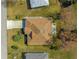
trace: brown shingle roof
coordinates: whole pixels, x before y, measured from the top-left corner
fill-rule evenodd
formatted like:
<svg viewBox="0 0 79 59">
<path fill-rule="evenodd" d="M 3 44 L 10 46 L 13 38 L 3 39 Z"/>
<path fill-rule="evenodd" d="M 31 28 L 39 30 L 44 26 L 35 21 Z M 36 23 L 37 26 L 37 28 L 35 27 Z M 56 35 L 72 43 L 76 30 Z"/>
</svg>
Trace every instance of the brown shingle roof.
<svg viewBox="0 0 79 59">
<path fill-rule="evenodd" d="M 28 33 L 29 34 L 31 30 L 32 32 L 32 39 L 28 41 L 28 45 L 47 45 L 46 41 L 50 39 L 50 36 L 47 34 L 51 33 L 51 21 L 48 20 L 48 18 L 42 17 L 35 17 L 29 18 L 30 17 L 26 18 L 26 22 L 25 33 Z"/>
</svg>

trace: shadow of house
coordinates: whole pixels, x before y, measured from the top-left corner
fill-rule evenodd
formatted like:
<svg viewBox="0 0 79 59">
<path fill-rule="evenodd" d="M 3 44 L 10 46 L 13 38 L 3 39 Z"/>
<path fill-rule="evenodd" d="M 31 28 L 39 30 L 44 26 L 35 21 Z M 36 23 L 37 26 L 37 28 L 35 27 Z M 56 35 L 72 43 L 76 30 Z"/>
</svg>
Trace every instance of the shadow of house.
<svg viewBox="0 0 79 59">
<path fill-rule="evenodd" d="M 24 32 L 25 24 L 25 20 L 27 19 L 22 19 L 22 30 L 21 28 L 22 34 L 26 34 Z"/>
<path fill-rule="evenodd" d="M 25 52 L 23 52 L 22 55 L 22 59 L 26 59 L 25 56 Z"/>
<path fill-rule="evenodd" d="M 27 44 L 27 33 L 26 35 L 24 31 L 25 27 L 26 23 L 25 24 L 26 20 L 27 19 L 22 19 L 22 25 L 21 32 L 24 36 L 24 43 Z"/>
<path fill-rule="evenodd" d="M 31 9 L 30 0 L 26 0 L 28 10 L 29 9 Z"/>
<path fill-rule="evenodd" d="M 26 35 L 25 33 L 24 38 L 24 42 L 27 46 L 28 42 L 27 33 Z"/>
<path fill-rule="evenodd" d="M 23 35 L 24 33 L 24 42 L 27 46 L 27 33 L 26 35 L 24 31 L 26 23 L 26 19 L 22 19 L 22 29 L 21 30 Z"/>
</svg>

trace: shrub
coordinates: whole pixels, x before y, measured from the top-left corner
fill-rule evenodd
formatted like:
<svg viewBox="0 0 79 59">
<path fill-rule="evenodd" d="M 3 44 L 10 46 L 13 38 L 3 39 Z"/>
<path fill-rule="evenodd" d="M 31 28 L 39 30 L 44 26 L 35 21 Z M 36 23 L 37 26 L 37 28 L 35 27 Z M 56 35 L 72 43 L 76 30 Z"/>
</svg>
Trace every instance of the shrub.
<svg viewBox="0 0 79 59">
<path fill-rule="evenodd" d="M 22 15 L 19 15 L 15 16 L 15 18 L 16 20 L 21 19 Z"/>
<path fill-rule="evenodd" d="M 50 49 L 55 49 L 56 50 L 60 48 L 62 44 L 62 41 L 58 39 L 57 40 L 57 41 L 50 46 Z"/>
<path fill-rule="evenodd" d="M 62 42 L 60 39 L 57 39 L 56 44 L 57 48 L 60 48 L 63 43 Z"/>
<path fill-rule="evenodd" d="M 73 5 L 74 4 L 77 3 L 77 0 L 72 0 Z"/>
<path fill-rule="evenodd" d="M 20 38 L 20 36 L 18 35 L 14 35 L 13 37 L 13 41 L 18 41 Z"/>
<path fill-rule="evenodd" d="M 72 41 L 76 41 L 77 37 L 77 30 L 75 29 L 76 30 L 72 30 L 71 33 L 70 38 Z"/>
<path fill-rule="evenodd" d="M 15 45 L 12 45 L 11 48 L 13 49 L 17 49 L 19 48 Z"/>
<path fill-rule="evenodd" d="M 70 0 L 59 0 L 61 4 L 62 7 L 67 7 L 71 5 L 72 3 L 72 1 Z"/>
<path fill-rule="evenodd" d="M 12 41 L 18 41 L 23 38 L 22 32 L 20 31 L 18 31 L 17 34 L 13 35 L 12 39 L 14 40 Z"/>
<path fill-rule="evenodd" d="M 57 50 L 57 46 L 54 44 L 50 46 L 50 49 L 54 49 Z"/>
<path fill-rule="evenodd" d="M 17 16 L 14 18 L 19 19 L 19 17 Z"/>
<path fill-rule="evenodd" d="M 62 41 L 58 39 L 57 40 L 57 36 L 52 36 L 52 41 L 54 42 L 50 45 L 50 49 L 55 49 L 55 50 L 59 49 L 62 44 Z"/>
<path fill-rule="evenodd" d="M 13 41 L 15 41 L 15 42 L 20 40 L 21 38 L 22 40 L 22 35 L 18 34 L 17 34 L 13 36 Z"/>
<path fill-rule="evenodd" d="M 60 13 L 56 13 L 54 14 L 53 14 L 52 18 L 55 20 L 59 20 L 61 18 Z"/>
</svg>

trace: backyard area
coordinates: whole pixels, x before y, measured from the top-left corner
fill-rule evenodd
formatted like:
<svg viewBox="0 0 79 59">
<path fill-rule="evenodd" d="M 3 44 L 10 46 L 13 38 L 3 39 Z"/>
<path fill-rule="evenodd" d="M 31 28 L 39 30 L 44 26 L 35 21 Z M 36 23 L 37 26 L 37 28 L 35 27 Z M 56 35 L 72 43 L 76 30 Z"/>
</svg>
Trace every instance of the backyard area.
<svg viewBox="0 0 79 59">
<path fill-rule="evenodd" d="M 25 45 L 24 42 L 23 38 L 18 41 L 13 41 L 12 36 L 14 35 L 19 31 L 21 30 L 19 29 L 15 29 L 11 30 L 8 30 L 8 59 L 13 59 L 15 55 L 17 59 L 22 59 L 23 58 L 22 55 L 24 52 L 47 52 L 49 56 L 49 59 L 64 59 L 62 58 L 67 59 L 76 59 L 76 42 L 72 41 L 67 45 L 69 46 L 64 47 L 66 48 L 56 50 L 48 48 L 51 46 L 44 46 L 38 45 L 34 45 L 28 46 L 30 45 Z M 13 47 L 14 47 L 14 48 L 13 49 Z"/>
<path fill-rule="evenodd" d="M 29 6 L 28 3 L 29 3 L 28 0 L 18 0 L 20 1 L 16 0 L 14 4 L 13 1 L 8 2 L 7 13 L 8 20 L 12 20 L 10 19 L 14 20 L 17 19 L 17 18 L 21 20 L 23 17 L 28 16 L 49 16 L 53 14 L 54 13 L 59 13 L 60 11 L 60 7 L 61 9 L 60 4 L 58 0 L 49 0 L 49 6 L 37 8 L 33 9 L 29 9 L 28 6 Z M 9 1 L 10 0 L 8 0 L 8 1 Z"/>
<path fill-rule="evenodd" d="M 58 0 L 49 0 L 50 5 L 46 7 L 37 8 L 33 9 L 29 9 L 28 7 L 27 0 L 19 0 L 21 1 L 16 1 L 18 2 L 14 4 L 16 5 L 11 5 L 11 3 L 8 4 L 8 20 L 15 20 L 17 19 L 22 20 L 23 17 L 28 16 L 52 16 L 52 18 L 56 24 L 57 26 L 57 34 L 56 38 L 53 39 L 56 39 L 57 46 L 58 47 L 54 46 L 54 42 L 52 45 L 26 45 L 24 41 L 24 32 L 23 34 L 22 29 L 15 29 L 17 28 L 12 29 L 8 29 L 7 31 L 7 35 L 8 49 L 8 59 L 23 59 L 23 54 L 26 52 L 43 52 L 48 53 L 49 59 L 76 59 L 77 57 L 76 58 L 77 54 L 77 38 L 76 33 L 77 35 L 76 23 L 77 19 L 76 21 L 76 3 L 68 6 L 64 8 L 65 7 L 60 6 L 60 4 Z"/>
</svg>

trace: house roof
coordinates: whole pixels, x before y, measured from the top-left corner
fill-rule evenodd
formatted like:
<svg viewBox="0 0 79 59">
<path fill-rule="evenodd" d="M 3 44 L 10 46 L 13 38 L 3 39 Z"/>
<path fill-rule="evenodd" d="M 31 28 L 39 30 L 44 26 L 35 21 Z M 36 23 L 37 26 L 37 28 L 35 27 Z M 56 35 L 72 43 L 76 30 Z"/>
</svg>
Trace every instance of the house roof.
<svg viewBox="0 0 79 59">
<path fill-rule="evenodd" d="M 52 28 L 52 24 L 50 20 L 48 19 L 50 18 L 40 17 L 31 17 L 33 18 L 29 17 L 27 18 L 26 19 L 25 32 L 25 33 L 29 34 L 32 30 L 32 39 L 28 41 L 28 44 L 31 45 L 47 45 L 47 41 L 50 40 L 50 36 L 49 33 L 51 33 Z"/>
<path fill-rule="evenodd" d="M 25 55 L 25 59 L 48 59 L 48 54 L 46 53 L 26 53 Z"/>
<path fill-rule="evenodd" d="M 49 1 L 47 0 L 30 0 L 31 9 L 32 8 L 37 8 L 35 7 L 45 6 L 49 5 Z"/>
</svg>

